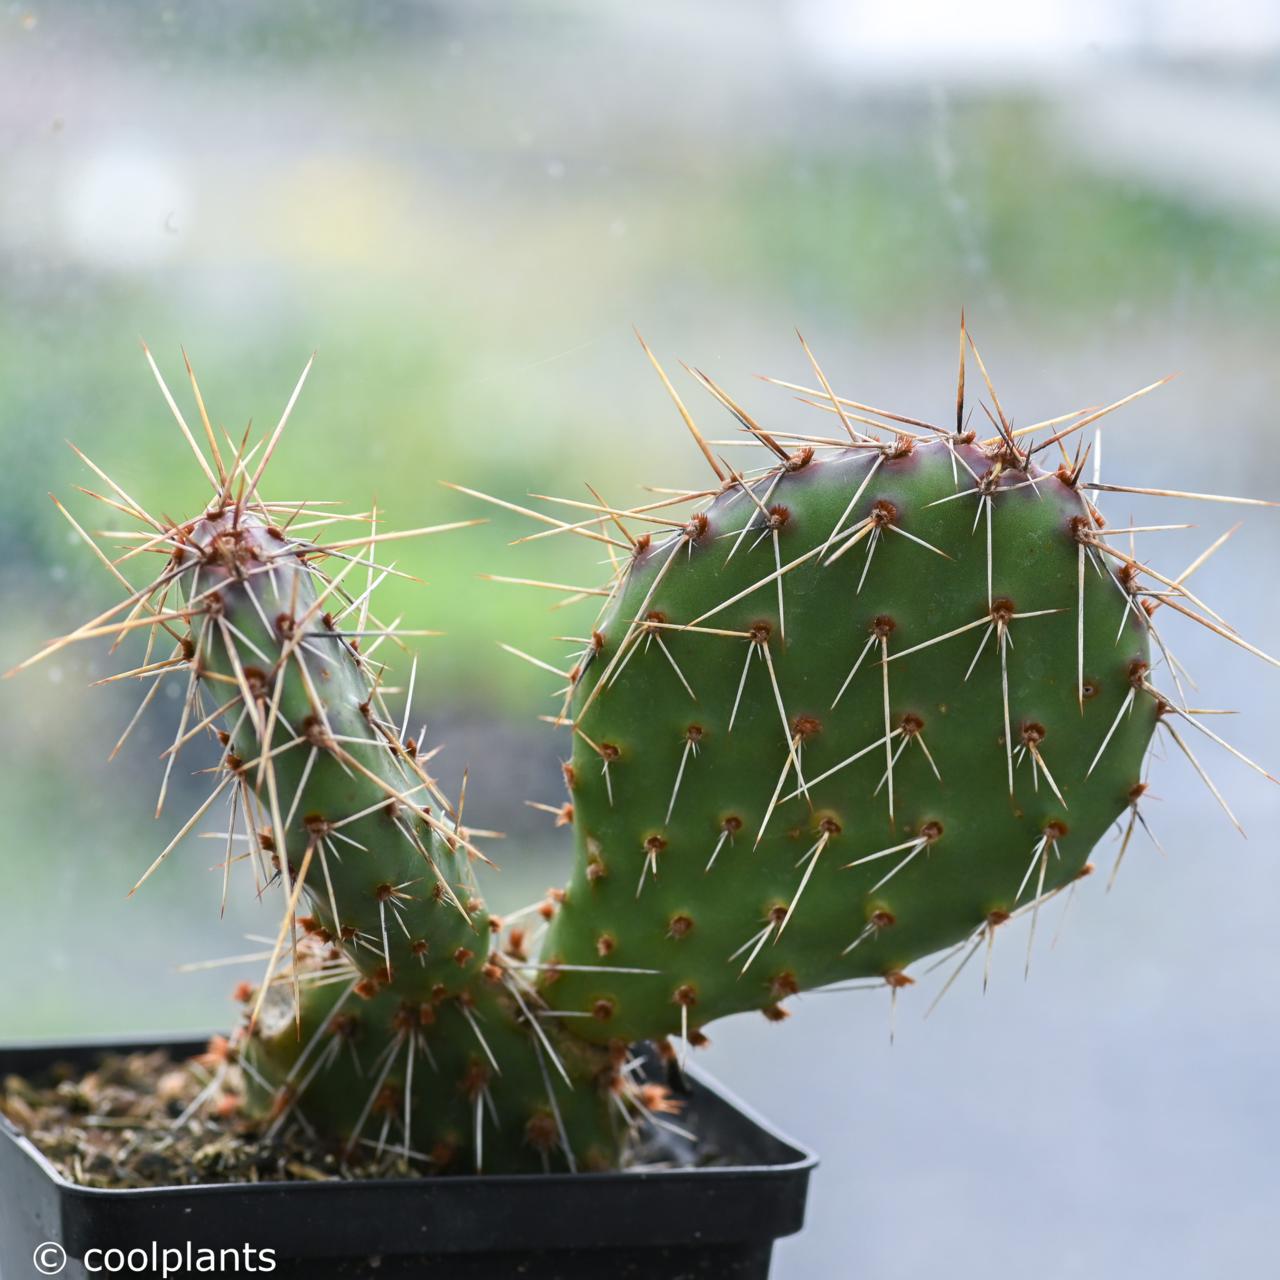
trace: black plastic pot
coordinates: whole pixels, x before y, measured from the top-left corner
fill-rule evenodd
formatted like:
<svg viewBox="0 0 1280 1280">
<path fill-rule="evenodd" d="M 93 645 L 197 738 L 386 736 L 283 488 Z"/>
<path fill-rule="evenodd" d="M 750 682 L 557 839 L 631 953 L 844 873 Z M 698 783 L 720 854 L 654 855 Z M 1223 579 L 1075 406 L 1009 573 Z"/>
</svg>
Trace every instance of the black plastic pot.
<svg viewBox="0 0 1280 1280">
<path fill-rule="evenodd" d="M 694 1277 L 751 1280 L 767 1277 L 774 1240 L 801 1229 L 813 1154 L 773 1131 L 703 1074 L 691 1072 L 688 1105 L 680 1120 L 719 1161 L 711 1166 L 611 1173 L 214 1185 L 135 1190 L 91 1190 L 67 1182 L 34 1147 L 0 1117 L 0 1280 L 21 1280 L 55 1271 L 60 1249 L 36 1253 L 45 1243 L 59 1246 L 68 1259 L 59 1274 L 70 1277 L 110 1274 L 99 1268 L 118 1259 L 93 1250 L 145 1250 L 150 1262 L 118 1274 L 161 1276 L 161 1259 L 183 1260 L 171 1277 L 199 1274 L 186 1266 L 186 1251 L 239 1249 L 240 1274 L 247 1273 L 245 1246 L 252 1247 L 256 1270 L 291 1280 L 404 1280 L 409 1277 L 468 1280 L 682 1280 Z M 166 1047 L 178 1058 L 202 1051 L 204 1041 L 153 1040 L 0 1046 L 0 1074 L 34 1075 L 60 1061 L 86 1067 L 103 1054 Z"/>
</svg>

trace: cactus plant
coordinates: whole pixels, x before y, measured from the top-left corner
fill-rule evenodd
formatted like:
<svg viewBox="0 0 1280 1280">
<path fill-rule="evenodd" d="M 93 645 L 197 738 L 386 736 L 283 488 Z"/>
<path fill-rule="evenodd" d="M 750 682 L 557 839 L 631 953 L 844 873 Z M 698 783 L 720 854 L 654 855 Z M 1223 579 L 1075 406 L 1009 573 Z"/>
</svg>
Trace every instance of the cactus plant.
<svg viewBox="0 0 1280 1280">
<path fill-rule="evenodd" d="M 665 1088 L 640 1083 L 630 1053 L 635 1041 L 699 1045 L 713 1019 L 753 1008 L 778 1022 L 795 993 L 842 982 L 885 988 L 895 1002 L 914 962 L 950 949 L 958 960 L 944 986 L 1016 916 L 1029 916 L 1028 964 L 1040 905 L 1088 873 L 1090 850 L 1119 820 L 1122 855 L 1141 824 L 1147 749 L 1158 727 L 1208 781 L 1188 739 L 1195 731 L 1227 746 L 1188 705 L 1155 615 L 1167 607 L 1274 663 L 1224 624 L 1186 585 L 1192 570 L 1166 577 L 1118 547 L 1090 495 L 1122 488 L 1085 478 L 1087 428 L 1159 383 L 1113 404 L 1014 430 L 981 363 L 995 434 L 982 440 L 965 419 L 966 351 L 978 355 L 962 324 L 956 417 L 945 428 L 838 397 L 810 353 L 818 390 L 787 383 L 834 419 L 835 436 L 768 431 L 704 375 L 694 375 L 764 452 L 765 466 L 738 472 L 707 441 L 656 359 L 647 351 L 716 481 L 624 512 L 597 500 L 571 520 L 530 512 L 547 526 L 607 545 L 615 564 L 601 612 L 564 677 L 556 723 L 573 735 L 565 804 L 544 805 L 573 828 L 577 858 L 567 888 L 506 921 L 486 911 L 472 869 L 482 853 L 408 732 L 414 675 L 403 716 L 388 708 L 376 648 L 396 632 L 371 612 L 381 534 L 373 517 L 357 536 L 326 541 L 338 520 L 327 507 L 263 498 L 263 479 L 302 384 L 260 451 L 218 442 L 192 375 L 203 448 L 152 364 L 169 406 L 213 490 L 207 508 L 188 521 L 157 520 L 101 472 L 111 504 L 142 524 L 133 550 L 165 553 L 163 572 L 23 667 L 76 640 L 146 631 L 141 678 L 186 680 L 186 699 L 165 779 L 183 742 L 212 731 L 223 748 L 210 796 L 141 877 L 145 882 L 216 801 L 227 798 L 232 815 L 222 892 L 237 860 L 284 902 L 271 960 L 233 1042 L 249 1108 L 270 1134 L 297 1114 L 348 1150 L 390 1144 L 426 1171 L 604 1169 L 623 1161 L 632 1135 L 679 1105 Z M 1163 663 L 1173 688 L 1153 683 Z"/>
</svg>

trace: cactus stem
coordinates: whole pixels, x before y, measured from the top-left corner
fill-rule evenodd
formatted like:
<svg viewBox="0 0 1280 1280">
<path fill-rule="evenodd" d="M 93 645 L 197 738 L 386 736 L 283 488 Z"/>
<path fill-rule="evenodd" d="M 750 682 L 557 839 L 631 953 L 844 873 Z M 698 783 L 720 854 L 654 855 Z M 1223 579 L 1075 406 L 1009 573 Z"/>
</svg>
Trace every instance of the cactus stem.
<svg viewBox="0 0 1280 1280">
<path fill-rule="evenodd" d="M 492 866 L 491 860 L 472 844 L 451 827 L 434 816 L 429 809 L 416 804 L 409 798 L 411 793 L 399 790 L 379 777 L 332 740 L 328 745 L 328 749 L 339 761 L 353 768 L 364 776 L 391 799 L 401 803 L 429 826 L 446 838 L 460 844 L 470 856 Z M 447 884 L 433 859 L 427 854 L 427 860 L 433 871 L 447 888 Z M 453 895 L 451 888 L 446 895 L 465 915 L 465 910 Z"/>
<path fill-rule="evenodd" d="M 142 707 L 184 661 L 190 671 L 160 795 L 185 744 L 229 717 L 211 784 L 231 799 L 219 866 L 225 905 L 233 863 L 243 860 L 259 894 L 279 883 L 286 904 L 244 1042 L 249 1098 L 275 1132 L 286 1114 L 359 1144 L 446 1169 L 471 1141 L 475 1166 L 547 1167 L 557 1141 L 570 1168 L 604 1157 L 646 1117 L 613 1044 L 680 1030 L 672 1071 L 704 1037 L 692 1023 L 753 1006 L 778 1021 L 785 996 L 832 977 L 863 975 L 890 991 L 890 1043 L 910 959 L 955 942 L 927 1016 L 985 946 L 984 990 L 998 924 L 1029 913 L 1028 969 L 1042 904 L 1066 887 L 1069 908 L 1085 849 L 1128 803 L 1112 880 L 1140 822 L 1140 754 L 1161 722 L 1235 822 L 1182 736 L 1182 718 L 1260 773 L 1190 708 L 1176 659 L 1148 619 L 1163 604 L 1241 645 L 1231 626 L 1186 587 L 1225 535 L 1173 579 L 1148 570 L 1114 538 L 1176 527 L 1134 524 L 1108 530 L 1084 491 L 1129 491 L 1100 482 L 1097 420 L 1154 388 L 1014 431 L 961 314 L 954 433 L 839 397 L 802 334 L 797 335 L 821 391 L 783 383 L 837 421 L 829 435 L 767 432 L 702 371 L 688 371 L 742 427 L 726 445 L 763 445 L 768 465 L 733 469 L 702 434 L 640 339 L 720 487 L 698 492 L 660 490 L 660 499 L 625 511 L 588 486 L 591 501 L 531 496 L 575 511 L 550 515 L 462 489 L 544 526 L 519 542 L 571 532 L 606 546 L 613 577 L 598 587 L 498 578 L 605 603 L 598 631 L 574 641 L 571 671 L 503 646 L 567 686 L 558 722 L 581 737 L 564 807 L 538 806 L 577 826 L 580 858 L 570 890 L 534 903 L 532 929 L 488 916 L 476 893 L 464 785 L 455 812 L 426 771 L 420 738 L 409 737 L 417 668 L 394 690 L 374 652 L 399 630 L 370 616 L 372 589 L 399 570 L 379 563 L 379 543 L 477 521 L 385 534 L 376 508 L 343 531 L 327 503 L 263 503 L 256 488 L 296 403 L 306 368 L 276 427 L 258 444 L 217 440 L 187 361 L 205 440 L 188 427 L 149 357 L 166 402 L 219 500 L 186 524 L 152 518 L 109 479 L 95 499 L 143 524 L 114 546 L 70 523 L 118 580 L 123 559 L 158 554 L 165 569 L 148 587 L 63 640 L 147 632 L 143 663 L 116 677 L 149 681 Z M 735 944 L 742 913 L 699 911 L 688 856 L 716 828 L 709 872 L 771 775 L 777 780 L 755 844 L 785 891 L 739 904 L 759 925 L 729 960 L 742 976 L 772 940 L 775 960 L 760 984 L 702 961 Z M 942 760 L 976 777 L 939 793 L 952 842 L 940 863 L 928 855 L 943 826 L 906 809 L 925 773 L 913 739 L 936 779 Z M 846 662 L 853 662 L 831 703 L 842 708 L 803 774 L 806 739 L 823 727 L 801 711 Z M 725 739 L 690 723 L 666 666 L 692 700 L 721 700 L 738 677 Z M 1075 620 L 1014 661 L 1012 621 L 1075 609 Z M 854 595 L 901 589 L 902 565 L 921 582 L 865 630 Z M 867 755 L 871 759 L 836 782 L 824 809 L 784 822 L 782 807 Z M 961 649 L 891 673 L 889 663 L 976 630 L 981 638 L 965 671 Z M 1092 732 L 1070 712 L 1072 667 L 1079 715 L 1115 716 L 1083 783 L 1078 769 Z M 823 855 L 871 800 L 871 827 L 851 837 L 852 881 Z M 610 958 L 652 963 L 660 946 L 680 947 L 680 972 L 612 968 Z M 711 633 L 748 646 L 738 671 L 736 652 L 671 638 L 667 630 Z M 1156 645 L 1170 668 L 1178 702 L 1156 691 L 1147 648 Z M 805 562 L 833 564 L 862 543 L 863 563 L 782 581 Z M 988 403 L 965 403 L 968 352 L 980 365 Z M 876 649 L 880 690 L 844 697 Z M 1002 593 L 1062 607 L 1021 613 L 995 589 L 994 553 L 1000 552 Z M 407 1096 L 424 1090 L 421 1052 L 442 1077 L 431 1108 Z M 821 585 L 839 579 L 854 610 L 831 616 Z M 999 669 L 1003 738 L 991 742 L 989 690 Z M 885 941 L 884 888 L 908 925 Z M 980 406 L 997 433 L 983 444 L 965 421 Z M 896 533 L 951 561 L 945 570 L 886 534 Z M 1052 474 L 1030 463 L 1056 444 L 1063 460 Z M 1073 792 L 1073 840 L 1064 847 L 1066 800 L 1057 777 Z M 984 615 L 957 626 L 985 579 Z M 545 1048 L 561 1078 L 583 1089 L 556 1097 Z M 756 647 L 771 687 L 748 686 Z M 291 1044 L 285 998 L 291 984 L 300 1040 Z M 331 1023 L 325 1015 L 356 993 L 363 1005 Z M 1122 607 L 1086 572 L 1087 561 L 1121 593 Z M 1008 858 L 1027 862 L 1011 904 Z M 842 954 L 881 938 L 842 962 L 829 939 L 855 935 Z M 918 707 L 945 717 L 925 741 Z M 972 534 L 962 533 L 970 508 L 924 509 L 972 497 Z M 653 791 L 670 793 L 662 825 L 654 825 Z M 967 897 L 931 898 L 976 874 Z M 1001 749 L 1011 796 L 1008 813 L 997 784 Z M 808 882 L 846 886 L 846 905 Z M 1122 615 L 1113 654 L 1105 609 Z M 973 867 L 964 850 L 991 826 Z M 1049 769 L 1043 723 L 1059 735 Z M 770 703 L 779 717 L 787 750 L 779 756 Z M 890 829 L 873 815 L 885 789 Z M 1000 494 L 1028 486 L 1036 496 L 1001 501 Z M 1077 554 L 1059 536 L 1069 514 Z M 813 631 L 830 642 L 811 663 Z M 754 598 L 767 618 L 745 625 Z M 995 809 L 979 803 L 984 778 Z M 297 916 L 304 893 L 316 915 Z"/>
</svg>

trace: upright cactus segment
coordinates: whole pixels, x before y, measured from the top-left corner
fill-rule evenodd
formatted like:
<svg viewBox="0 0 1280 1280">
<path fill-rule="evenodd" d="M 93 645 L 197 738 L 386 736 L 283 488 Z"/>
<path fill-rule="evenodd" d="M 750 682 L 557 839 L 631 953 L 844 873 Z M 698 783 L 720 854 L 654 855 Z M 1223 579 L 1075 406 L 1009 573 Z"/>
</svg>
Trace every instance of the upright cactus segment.
<svg viewBox="0 0 1280 1280">
<path fill-rule="evenodd" d="M 237 863 L 283 902 L 278 936 L 235 1043 L 248 1106 L 269 1136 L 298 1115 L 348 1154 L 388 1148 L 424 1171 L 601 1169 L 624 1161 L 632 1137 L 679 1103 L 636 1073 L 631 1044 L 678 1034 L 695 1046 L 714 1018 L 756 1008 L 777 1022 L 796 993 L 845 981 L 899 995 L 914 961 L 950 949 L 957 959 L 938 996 L 1013 917 L 1029 915 L 1028 965 L 1041 904 L 1085 875 L 1095 842 L 1120 819 L 1120 861 L 1142 816 L 1146 748 L 1159 728 L 1223 801 L 1188 742 L 1193 731 L 1238 754 L 1190 707 L 1156 615 L 1171 611 L 1280 666 L 1228 627 L 1186 585 L 1209 551 L 1175 577 L 1161 574 L 1109 539 L 1140 530 L 1107 526 L 1090 493 L 1154 493 L 1085 479 L 1084 431 L 1130 399 L 1015 431 L 982 368 L 997 434 L 981 441 L 964 418 L 964 325 L 955 424 L 944 428 L 837 397 L 814 360 L 820 390 L 792 386 L 837 420 L 833 437 L 766 430 L 701 373 L 697 377 L 766 454 L 766 466 L 740 474 L 712 449 L 655 359 L 654 363 L 715 476 L 714 487 L 625 510 L 575 502 L 577 519 L 537 518 L 619 552 L 603 610 L 572 662 L 556 722 L 573 733 L 565 805 L 543 805 L 574 826 L 577 858 L 569 886 L 505 922 L 487 913 L 472 872 L 481 852 L 409 732 L 417 663 L 402 714 L 388 708 L 377 648 L 408 633 L 378 623 L 370 599 L 382 575 L 375 513 L 356 536 L 328 541 L 340 518 L 316 502 L 271 503 L 259 489 L 299 391 L 262 447 L 220 446 L 192 377 L 207 454 L 161 381 L 166 400 L 213 490 L 207 508 L 188 521 L 157 520 L 95 466 L 113 506 L 142 525 L 127 553 L 114 561 L 67 515 L 118 580 L 144 551 L 164 556 L 162 573 L 22 666 L 77 640 L 146 631 L 144 708 L 176 675 L 187 691 L 161 794 L 183 744 L 214 732 L 222 748 L 210 796 L 141 878 L 147 880 L 220 797 L 232 812 L 221 876 L 224 899 Z"/>
<path fill-rule="evenodd" d="M 186 620 L 194 627 L 188 706 L 202 687 L 230 730 L 223 754 L 222 790 L 237 789 L 246 814 L 260 808 L 264 829 L 249 824 L 248 833 L 265 874 L 278 873 L 291 902 L 303 893 L 312 907 L 311 928 L 322 940 L 341 942 L 352 963 L 375 986 L 395 985 L 405 998 L 428 999 L 434 990 L 454 995 L 470 985 L 483 962 L 489 920 L 476 893 L 469 859 L 477 852 L 452 820 L 452 809 L 417 758 L 417 746 L 392 717 L 377 689 L 379 668 L 366 661 L 359 647 L 366 619 L 359 595 L 342 600 L 341 582 L 362 563 L 359 555 L 345 555 L 342 569 L 328 582 L 315 573 L 309 550 L 244 501 L 234 501 L 224 489 L 204 517 L 181 531 L 173 557 L 176 572 L 187 575 Z M 295 927 L 287 916 L 281 936 Z M 342 557 L 346 545 L 326 549 Z"/>
<path fill-rule="evenodd" d="M 345 543 L 323 549 L 346 560 L 328 581 L 318 578 L 304 547 L 243 500 L 233 501 L 224 490 L 203 518 L 180 532 L 174 563 L 189 572 L 186 621 L 194 630 L 191 688 L 204 688 L 230 728 L 219 789 L 236 789 L 245 814 L 259 813 L 264 829 L 246 824 L 264 873 L 279 875 L 288 902 L 269 972 L 288 939 L 295 950 L 291 999 L 276 1002 L 275 1017 L 258 1020 L 271 984 L 260 986 L 249 1020 L 246 1056 L 253 1078 L 271 1086 L 255 1100 L 283 1117 L 294 1104 L 306 1069 L 322 1067 L 308 1082 L 307 1112 L 323 1118 L 326 1129 L 354 1142 L 376 1115 L 384 1132 L 394 1116 L 404 1149 L 422 1152 L 435 1168 L 483 1163 L 486 1106 L 524 1124 L 508 1125 L 490 1138 L 490 1157 L 503 1167 L 539 1167 L 570 1133 L 587 1160 L 611 1164 L 618 1140 L 594 1076 L 607 1073 L 607 1058 L 584 1049 L 555 1048 L 520 997 L 520 973 L 505 956 L 489 957 L 492 925 L 472 875 L 471 858 L 480 856 L 408 737 L 408 710 L 397 724 L 377 689 L 382 668 L 364 658 L 359 643 L 368 635 L 365 593 L 342 593 L 342 580 L 366 561 L 349 553 Z M 297 958 L 294 934 L 300 925 L 323 949 Z M 553 1064 L 566 1088 L 561 1101 L 552 1080 Z M 312 914 L 298 919 L 297 904 L 305 896 Z M 348 549 L 362 552 L 376 534 Z"/>
<path fill-rule="evenodd" d="M 300 1111 L 354 1154 L 371 1130 L 429 1169 L 529 1168 L 610 1166 L 650 1098 L 628 1075 L 628 1057 L 567 1036 L 547 1015 L 533 982 L 536 969 L 513 930 L 500 939 L 475 885 L 472 861 L 482 857 L 456 809 L 440 790 L 410 729 L 416 660 L 403 714 L 393 715 L 381 688 L 387 667 L 374 655 L 382 644 L 415 634 L 379 624 L 370 599 L 379 580 L 395 570 L 373 559 L 382 541 L 407 535 L 377 532 L 376 513 L 342 518 L 323 502 L 273 502 L 260 495 L 261 482 L 302 384 L 264 446 L 220 445 L 191 377 L 208 449 L 202 450 L 161 379 L 164 396 L 213 491 L 205 510 L 185 521 L 157 519 L 90 462 L 111 491 L 107 503 L 143 527 L 114 562 L 61 506 L 73 526 L 126 587 L 121 565 L 152 552 L 164 558 L 163 571 L 82 628 L 53 642 L 23 668 L 80 639 L 148 632 L 141 665 L 123 674 L 150 683 L 143 708 L 164 684 L 185 683 L 180 723 L 167 759 L 161 804 L 180 749 L 198 735 L 215 733 L 221 749 L 210 794 L 134 886 L 158 873 L 180 841 L 223 798 L 231 819 L 220 877 L 224 902 L 238 863 L 249 869 L 253 893 L 279 892 L 284 908 L 263 983 L 246 993 L 248 1008 L 236 1045 L 251 1107 L 272 1130 Z M 410 531 L 426 535 L 479 522 L 466 521 Z M 347 520 L 362 526 L 354 537 L 333 536 Z"/>
</svg>

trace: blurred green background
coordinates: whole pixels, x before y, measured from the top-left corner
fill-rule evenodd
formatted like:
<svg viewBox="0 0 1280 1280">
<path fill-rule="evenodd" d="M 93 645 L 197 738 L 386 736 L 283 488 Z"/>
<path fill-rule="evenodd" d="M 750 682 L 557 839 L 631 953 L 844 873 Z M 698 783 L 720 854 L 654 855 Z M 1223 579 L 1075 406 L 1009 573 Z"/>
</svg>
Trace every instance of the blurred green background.
<svg viewBox="0 0 1280 1280">
<path fill-rule="evenodd" d="M 1261 4 L 1036 6 L 849 3 L 396 3 L 9 3 L 0 14 L 0 666 L 114 600 L 114 586 L 47 501 L 54 489 L 91 528 L 120 527 L 74 491 L 93 480 L 63 443 L 71 438 L 144 503 L 176 515 L 202 499 L 201 483 L 137 349 L 145 338 L 186 407 L 179 343 L 191 354 L 213 417 L 234 434 L 273 423 L 311 349 L 319 356 L 272 470 L 275 494 L 374 501 L 398 527 L 490 514 L 489 526 L 391 546 L 397 565 L 430 583 L 388 582 L 381 611 L 449 634 L 426 642 L 416 704 L 452 785 L 470 764 L 469 816 L 506 832 L 488 888 L 499 907 L 516 905 L 564 877 L 568 841 L 524 800 L 557 800 L 561 741 L 535 718 L 550 707 L 545 679 L 496 647 L 501 640 L 558 661 L 557 635 L 589 626 L 590 606 L 550 613 L 553 596 L 479 581 L 480 572 L 593 582 L 596 548 L 559 538 L 508 548 L 529 526 L 440 487 L 445 478 L 518 500 L 529 491 L 640 501 L 643 484 L 701 485 L 700 462 L 630 332 L 637 324 L 675 375 L 681 357 L 706 369 L 771 425 L 814 424 L 813 413 L 752 375 L 808 376 L 793 330 L 798 324 L 843 393 L 943 422 L 953 399 L 956 321 L 963 304 L 1006 406 L 1020 423 L 1116 397 L 1173 369 L 1186 376 L 1132 410 L 1105 440 L 1104 480 L 1280 494 L 1274 411 L 1280 288 L 1280 19 Z M 1156 779 L 1168 866 L 1138 851 L 1111 899 L 1097 893 L 1025 991 L 1010 961 L 1002 997 L 965 990 L 888 1055 L 883 1010 L 855 997 L 811 997 L 787 1032 L 733 1022 L 717 1035 L 710 1064 L 826 1154 L 810 1232 L 783 1248 L 784 1275 L 833 1275 L 831 1258 L 861 1258 L 868 1275 L 977 1275 L 1035 1249 L 1043 1276 L 1121 1274 L 1106 1263 L 1140 1247 L 1162 1277 L 1254 1265 L 1276 1188 L 1274 1104 L 1260 1064 L 1276 1048 L 1275 797 L 1216 759 L 1254 841 L 1237 847 L 1176 765 Z M 1 686 L 0 1036 L 218 1025 L 238 969 L 179 975 L 177 964 L 236 953 L 271 926 L 274 903 L 237 902 L 217 920 L 216 845 L 190 841 L 133 902 L 123 894 L 206 786 L 195 751 L 159 824 L 149 818 L 178 703 L 164 698 L 118 760 L 104 763 L 137 694 L 84 687 L 124 661 L 86 645 Z M 1199 581 L 1247 635 L 1274 649 L 1276 523 L 1261 515 Z M 1275 676 L 1190 633 L 1178 651 L 1205 679 L 1204 700 L 1256 711 L 1231 729 L 1243 747 L 1275 760 Z M 1200 529 L 1145 548 L 1175 569 L 1232 521 L 1229 509 L 1195 510 Z M 730 436 L 732 424 L 685 378 L 679 385 L 709 435 Z M 1155 507 L 1105 502 L 1118 518 Z"/>
</svg>

